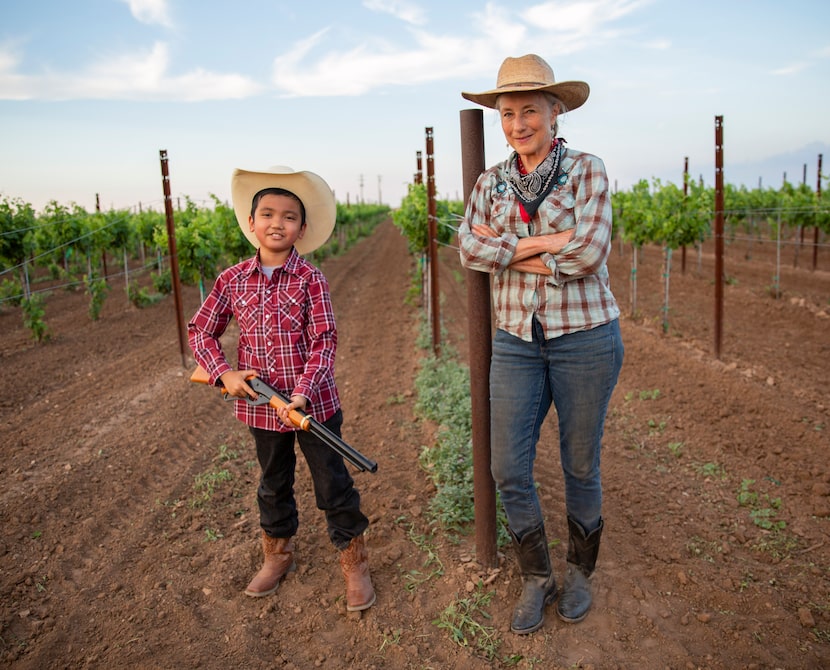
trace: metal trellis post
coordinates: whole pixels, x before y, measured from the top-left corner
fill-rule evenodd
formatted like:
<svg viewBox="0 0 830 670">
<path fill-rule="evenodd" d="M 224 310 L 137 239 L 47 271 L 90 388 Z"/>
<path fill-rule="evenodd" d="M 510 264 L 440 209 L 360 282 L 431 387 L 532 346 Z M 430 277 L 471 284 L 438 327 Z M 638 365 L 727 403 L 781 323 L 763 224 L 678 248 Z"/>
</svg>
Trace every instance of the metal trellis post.
<svg viewBox="0 0 830 670">
<path fill-rule="evenodd" d="M 486 273 L 467 269 L 466 274 L 468 322 L 470 381 L 471 393 L 473 460 L 475 532 L 477 561 L 487 567 L 497 567 L 496 499 L 494 482 L 490 469 L 491 447 L 489 391 L 489 368 L 492 350 L 490 276 Z M 467 109 L 460 112 L 463 187 L 465 203 L 469 198 L 477 179 L 484 169 L 484 149 L 483 112 L 479 109 Z"/>
<path fill-rule="evenodd" d="M 166 222 L 170 260 L 172 285 L 174 296 L 182 366 L 187 368 L 186 355 L 187 345 L 185 331 L 178 263 L 173 213 L 168 166 L 167 150 L 160 150 L 160 156 L 165 208 Z"/>
</svg>

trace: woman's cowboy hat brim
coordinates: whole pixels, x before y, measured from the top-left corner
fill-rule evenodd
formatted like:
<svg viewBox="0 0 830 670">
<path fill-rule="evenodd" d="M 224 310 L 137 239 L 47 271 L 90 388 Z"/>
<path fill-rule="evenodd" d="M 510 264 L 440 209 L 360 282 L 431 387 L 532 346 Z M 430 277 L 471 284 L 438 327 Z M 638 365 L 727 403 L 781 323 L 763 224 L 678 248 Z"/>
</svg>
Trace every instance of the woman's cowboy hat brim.
<svg viewBox="0 0 830 670">
<path fill-rule="evenodd" d="M 551 93 L 564 104 L 567 112 L 579 107 L 589 98 L 590 86 L 584 81 L 570 81 L 556 82 L 551 68 L 541 57 L 532 54 L 515 58 L 508 57 L 502 64 L 499 70 L 496 89 L 479 93 L 461 92 L 462 97 L 475 103 L 490 108 L 495 108 L 497 99 L 502 94 L 509 93 L 539 91 Z"/>
<path fill-rule="evenodd" d="M 296 172 L 289 167 L 281 166 L 274 166 L 262 171 L 234 170 L 232 177 L 231 190 L 233 205 L 238 223 L 244 235 L 254 247 L 259 248 L 259 243 L 255 235 L 250 229 L 249 220 L 253 197 L 260 191 L 267 188 L 281 188 L 293 193 L 302 201 L 306 215 L 306 227 L 303 237 L 295 242 L 295 247 L 300 254 L 307 254 L 322 246 L 328 239 L 333 231 L 336 219 L 336 203 L 334 195 L 327 183 L 317 174 L 307 171 Z"/>
</svg>

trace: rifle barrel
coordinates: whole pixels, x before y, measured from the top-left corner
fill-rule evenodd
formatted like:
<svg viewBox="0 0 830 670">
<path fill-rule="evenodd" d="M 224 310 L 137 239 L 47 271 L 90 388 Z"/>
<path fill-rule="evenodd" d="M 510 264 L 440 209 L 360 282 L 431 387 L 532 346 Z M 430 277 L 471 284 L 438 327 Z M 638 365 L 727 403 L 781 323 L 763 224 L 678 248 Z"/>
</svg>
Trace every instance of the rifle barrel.
<svg viewBox="0 0 830 670">
<path fill-rule="evenodd" d="M 311 417 L 308 430 L 310 432 L 326 443 L 330 447 L 357 468 L 362 471 L 367 471 L 373 473 L 377 471 L 378 465 L 375 461 L 367 457 L 349 445 L 330 431 L 323 425 Z"/>
</svg>

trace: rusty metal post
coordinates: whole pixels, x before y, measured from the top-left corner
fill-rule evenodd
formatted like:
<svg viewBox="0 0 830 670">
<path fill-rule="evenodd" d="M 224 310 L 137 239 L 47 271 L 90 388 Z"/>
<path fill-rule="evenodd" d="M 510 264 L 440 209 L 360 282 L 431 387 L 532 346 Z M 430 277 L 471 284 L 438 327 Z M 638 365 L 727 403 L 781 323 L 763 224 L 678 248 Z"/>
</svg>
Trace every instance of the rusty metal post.
<svg viewBox="0 0 830 670">
<path fill-rule="evenodd" d="M 823 154 L 818 154 L 817 179 L 817 185 L 816 189 L 817 197 L 817 206 L 820 208 L 822 167 L 822 162 Z M 819 241 L 819 228 L 817 224 L 814 228 L 813 250 L 812 269 L 814 272 L 817 268 L 817 260 Z"/>
<path fill-rule="evenodd" d="M 433 127 L 426 127 L 427 174 L 428 218 L 428 253 L 430 277 L 430 292 L 432 343 L 433 353 L 437 356 L 440 352 L 440 317 L 439 294 L 438 265 L 437 236 L 436 196 L 434 166 Z"/>
<path fill-rule="evenodd" d="M 722 332 L 724 275 L 723 263 L 724 241 L 723 229 L 724 225 L 723 141 L 723 116 L 715 116 L 715 220 L 714 224 L 715 232 L 715 310 L 714 333 L 714 351 L 716 359 L 720 359 Z"/>
<path fill-rule="evenodd" d="M 689 177 L 688 170 L 689 158 L 685 156 L 684 161 L 683 184 L 684 205 L 686 204 L 685 201 L 688 194 L 688 181 Z M 681 274 L 685 274 L 686 266 L 686 245 L 681 246 Z"/>
<path fill-rule="evenodd" d="M 415 184 L 423 184 L 423 174 L 422 155 L 422 151 L 416 151 L 416 163 Z"/>
<path fill-rule="evenodd" d="M 167 150 L 160 150 L 161 169 L 163 181 L 163 187 L 168 243 L 170 258 L 172 286 L 173 289 L 181 357 L 183 367 L 187 367 L 186 356 L 187 345 L 185 331 L 178 263 L 175 232 L 168 166 Z"/>
<path fill-rule="evenodd" d="M 487 273 L 466 270 L 470 382 L 471 392 L 475 526 L 477 562 L 487 567 L 497 567 L 497 548 L 495 484 L 490 469 L 491 447 L 489 381 L 489 369 L 492 350 L 490 279 Z M 460 112 L 463 190 L 465 203 L 468 199 L 478 178 L 485 168 L 484 157 L 483 110 L 477 109 L 467 109 Z"/>
</svg>

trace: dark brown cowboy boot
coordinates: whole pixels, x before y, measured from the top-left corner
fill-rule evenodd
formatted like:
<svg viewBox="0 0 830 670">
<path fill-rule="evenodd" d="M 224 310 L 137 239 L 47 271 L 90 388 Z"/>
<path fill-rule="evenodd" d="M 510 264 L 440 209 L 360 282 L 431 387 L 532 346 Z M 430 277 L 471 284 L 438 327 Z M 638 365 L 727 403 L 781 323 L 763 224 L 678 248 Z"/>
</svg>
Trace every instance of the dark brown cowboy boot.
<svg viewBox="0 0 830 670">
<path fill-rule="evenodd" d="M 558 615 L 564 622 L 573 623 L 582 621 L 587 615 L 592 603 L 592 595 L 589 579 L 594 571 L 599 549 L 601 536 L 604 524 L 601 518 L 599 526 L 587 535 L 581 525 L 569 517 L 568 521 L 569 531 L 569 544 L 567 558 L 567 570 L 561 594 L 557 608 Z"/>
<path fill-rule="evenodd" d="M 519 542 L 512 530 L 510 532 L 518 558 L 519 566 L 521 570 L 523 588 L 518 602 L 515 607 L 511 624 L 511 631 L 518 634 L 528 634 L 540 629 L 544 621 L 544 611 L 546 606 L 557 599 L 557 586 L 552 570 L 544 526 L 540 525 L 523 536 Z"/>
</svg>

